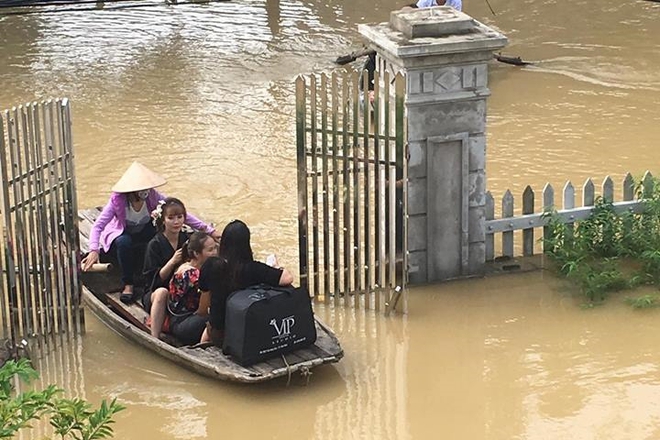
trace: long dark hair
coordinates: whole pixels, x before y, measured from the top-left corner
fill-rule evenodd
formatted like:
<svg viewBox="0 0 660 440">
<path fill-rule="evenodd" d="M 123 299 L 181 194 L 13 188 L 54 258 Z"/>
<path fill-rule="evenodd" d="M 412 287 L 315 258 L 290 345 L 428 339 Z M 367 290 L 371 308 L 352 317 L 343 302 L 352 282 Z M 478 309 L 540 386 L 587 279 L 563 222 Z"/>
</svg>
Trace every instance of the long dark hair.
<svg viewBox="0 0 660 440">
<path fill-rule="evenodd" d="M 182 247 L 182 256 L 184 261 L 190 261 L 195 255 L 195 253 L 200 254 L 204 249 L 205 243 L 210 236 L 209 234 L 203 231 L 197 231 L 193 233 Z"/>
<path fill-rule="evenodd" d="M 165 228 L 164 220 L 167 215 L 167 211 L 170 209 L 177 208 L 182 210 L 184 218 L 187 216 L 187 212 L 185 206 L 181 200 L 177 198 L 172 197 L 168 197 L 161 201 L 156 209 L 157 211 L 160 207 L 160 214 L 156 217 L 155 226 L 159 232 L 164 232 Z"/>
<path fill-rule="evenodd" d="M 239 288 L 239 277 L 242 269 L 245 264 L 253 261 L 253 254 L 250 243 L 250 231 L 246 224 L 240 220 L 232 220 L 224 229 L 221 237 L 218 256 L 225 262 L 228 277 L 227 282 L 230 292 Z"/>
</svg>

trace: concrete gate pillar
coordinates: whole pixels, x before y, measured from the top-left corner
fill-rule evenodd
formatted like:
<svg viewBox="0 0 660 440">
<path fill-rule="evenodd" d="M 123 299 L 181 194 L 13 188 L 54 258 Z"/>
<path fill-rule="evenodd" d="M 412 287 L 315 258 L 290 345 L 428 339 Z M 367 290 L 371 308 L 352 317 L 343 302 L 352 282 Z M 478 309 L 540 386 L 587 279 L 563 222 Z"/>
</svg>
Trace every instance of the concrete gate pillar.
<svg viewBox="0 0 660 440">
<path fill-rule="evenodd" d="M 407 234 L 409 283 L 418 284 L 483 273 L 485 262 L 485 204 L 486 100 L 490 93 L 487 85 L 489 61 L 493 59 L 493 52 L 507 45 L 506 37 L 470 17 L 447 6 L 424 9 L 408 9 L 391 12 L 390 22 L 372 25 L 359 25 L 358 29 L 392 71 L 404 73 L 406 78 L 406 103 L 408 150 L 409 154 L 407 195 L 408 209 Z"/>
</svg>

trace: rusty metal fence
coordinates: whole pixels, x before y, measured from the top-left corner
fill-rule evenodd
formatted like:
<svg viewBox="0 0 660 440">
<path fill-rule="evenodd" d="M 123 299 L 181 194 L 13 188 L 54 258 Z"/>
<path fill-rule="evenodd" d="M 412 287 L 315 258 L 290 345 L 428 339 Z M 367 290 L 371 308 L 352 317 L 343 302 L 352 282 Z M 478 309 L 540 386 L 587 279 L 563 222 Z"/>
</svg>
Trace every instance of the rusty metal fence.
<svg viewBox="0 0 660 440">
<path fill-rule="evenodd" d="M 0 317 L 3 336 L 15 342 L 23 338 L 49 336 L 81 333 L 84 329 L 83 314 L 80 303 L 81 287 L 78 277 L 79 244 L 73 146 L 72 142 L 70 105 L 67 98 L 23 105 L 2 112 L 0 116 L 0 178 L 2 182 L 1 226 L 2 238 L 0 244 L 2 271 L 0 286 Z"/>
<path fill-rule="evenodd" d="M 404 90 L 404 76 L 375 72 L 373 92 L 369 92 L 368 76 L 356 71 L 341 71 L 328 74 L 301 76 L 296 79 L 296 107 L 299 227 L 299 255 L 301 282 L 319 302 L 391 312 L 399 303 L 404 311 L 406 307 L 405 289 L 406 279 L 405 201 Z"/>
</svg>

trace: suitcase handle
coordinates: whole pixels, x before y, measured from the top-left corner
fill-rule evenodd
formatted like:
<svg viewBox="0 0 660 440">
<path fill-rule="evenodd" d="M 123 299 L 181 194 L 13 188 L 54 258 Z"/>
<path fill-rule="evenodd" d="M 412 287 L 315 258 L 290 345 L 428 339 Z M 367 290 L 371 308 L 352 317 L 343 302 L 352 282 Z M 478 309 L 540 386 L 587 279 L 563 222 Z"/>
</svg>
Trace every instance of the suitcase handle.
<svg viewBox="0 0 660 440">
<path fill-rule="evenodd" d="M 281 287 L 293 287 L 291 286 L 271 286 L 264 284 L 260 284 L 255 286 L 250 287 L 247 289 L 253 289 L 254 293 L 258 293 L 262 295 L 266 301 L 269 301 L 272 296 L 270 292 L 275 290 L 286 293 L 289 297 L 292 293 L 292 289 L 284 289 Z"/>
</svg>

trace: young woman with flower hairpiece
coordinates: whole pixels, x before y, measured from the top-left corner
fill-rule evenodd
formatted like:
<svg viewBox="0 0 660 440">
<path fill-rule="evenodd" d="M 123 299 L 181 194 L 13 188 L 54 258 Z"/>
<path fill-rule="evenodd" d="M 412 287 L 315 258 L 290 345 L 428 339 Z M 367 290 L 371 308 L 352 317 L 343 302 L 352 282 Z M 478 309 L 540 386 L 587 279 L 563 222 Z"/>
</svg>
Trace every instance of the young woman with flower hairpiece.
<svg viewBox="0 0 660 440">
<path fill-rule="evenodd" d="M 153 212 L 153 222 L 159 232 L 148 243 L 145 256 L 143 273 L 147 281 L 147 285 L 142 300 L 145 310 L 150 313 L 152 336 L 159 337 L 166 313 L 166 309 L 169 283 L 174 272 L 183 261 L 182 248 L 189 238 L 189 234 L 183 231 L 184 221 L 187 215 L 185 206 L 180 199 L 169 197 L 158 203 L 157 207 Z"/>
<path fill-rule="evenodd" d="M 133 301 L 134 272 L 142 267 L 142 262 L 135 259 L 134 243 L 146 243 L 157 233 L 150 220 L 150 214 L 166 196 L 153 189 L 165 184 L 166 180 L 138 162 L 134 162 L 113 187 L 110 199 L 95 222 L 90 233 L 89 244 L 89 253 L 81 261 L 83 271 L 87 271 L 99 260 L 101 252 L 108 253 L 115 251 L 122 274 L 121 279 L 123 286 L 121 300 L 127 303 Z M 204 230 L 214 237 L 220 237 L 213 227 L 206 224 L 191 214 L 187 214 L 184 222 L 197 230 Z"/>
</svg>

